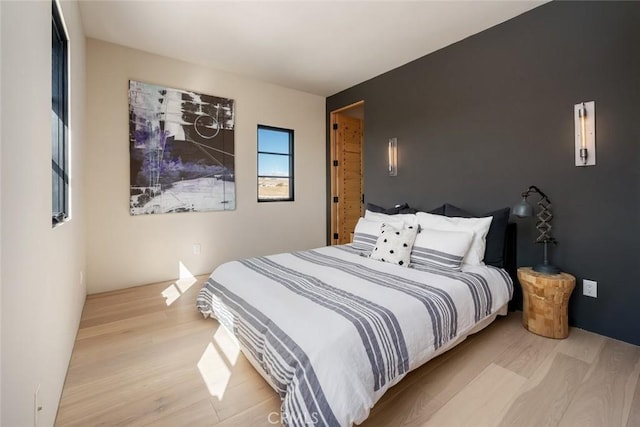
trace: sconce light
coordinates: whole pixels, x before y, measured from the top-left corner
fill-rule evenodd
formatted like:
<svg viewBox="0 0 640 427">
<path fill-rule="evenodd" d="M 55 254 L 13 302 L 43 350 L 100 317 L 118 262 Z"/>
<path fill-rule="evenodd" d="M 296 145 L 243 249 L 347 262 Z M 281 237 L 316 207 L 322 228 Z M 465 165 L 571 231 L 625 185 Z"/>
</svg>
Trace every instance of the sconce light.
<svg viewBox="0 0 640 427">
<path fill-rule="evenodd" d="M 388 145 L 388 164 L 389 176 L 397 176 L 398 167 L 397 162 L 397 138 L 390 138 Z"/>
<path fill-rule="evenodd" d="M 595 101 L 584 102 L 574 105 L 575 139 L 575 166 L 590 166 L 596 164 L 595 135 Z"/>
<path fill-rule="evenodd" d="M 512 214 L 520 218 L 534 217 L 534 213 L 537 217 L 536 228 L 539 234 L 534 243 L 543 243 L 543 263 L 533 267 L 533 270 L 539 272 L 547 274 L 559 274 L 561 269 L 549 263 L 548 254 L 548 243 L 557 244 L 557 240 L 551 236 L 552 227 L 551 222 L 553 216 L 550 209 L 551 203 L 548 197 L 537 186 L 530 186 L 527 190 L 522 193 L 522 200 L 512 208 Z M 537 194 L 541 199 L 536 203 L 540 209 L 536 215 L 533 208 L 527 199 L 532 193 Z"/>
</svg>

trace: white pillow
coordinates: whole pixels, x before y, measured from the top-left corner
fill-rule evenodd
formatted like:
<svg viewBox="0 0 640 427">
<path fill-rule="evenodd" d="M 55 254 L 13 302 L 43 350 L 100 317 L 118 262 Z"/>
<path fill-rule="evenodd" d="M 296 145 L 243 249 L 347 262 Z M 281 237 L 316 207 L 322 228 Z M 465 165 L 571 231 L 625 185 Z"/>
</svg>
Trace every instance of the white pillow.
<svg viewBox="0 0 640 427">
<path fill-rule="evenodd" d="M 424 228 L 421 228 L 416 238 L 411 254 L 411 263 L 416 264 L 441 267 L 460 271 L 463 260 L 471 245 L 474 236 L 474 232 L 464 231 L 447 231 Z"/>
<path fill-rule="evenodd" d="M 409 226 L 397 228 L 386 223 L 381 226 L 381 233 L 377 240 L 376 244 L 370 256 L 373 259 L 398 265 L 406 268 L 410 265 L 410 260 L 412 247 L 416 238 L 417 230 L 417 226 Z"/>
<path fill-rule="evenodd" d="M 470 232 L 474 233 L 473 239 L 471 245 L 464 258 L 463 263 L 473 265 L 484 265 L 483 261 L 486 245 L 486 237 L 493 217 L 475 218 L 448 217 L 421 212 L 416 214 L 420 227 L 425 228 L 446 231 L 455 231 Z"/>
<path fill-rule="evenodd" d="M 390 215 L 382 213 L 373 212 L 366 209 L 364 218 L 377 221 L 384 222 L 393 222 L 402 221 L 405 225 L 416 226 L 417 224 L 417 218 L 415 214 L 398 214 Z"/>
<path fill-rule="evenodd" d="M 375 246 L 378 238 L 381 233 L 381 229 L 383 222 L 364 218 L 360 218 L 354 230 L 354 236 L 352 244 L 352 248 L 360 250 L 368 256 Z M 401 228 L 405 225 L 400 221 L 396 221 L 388 223 L 397 228 Z"/>
</svg>

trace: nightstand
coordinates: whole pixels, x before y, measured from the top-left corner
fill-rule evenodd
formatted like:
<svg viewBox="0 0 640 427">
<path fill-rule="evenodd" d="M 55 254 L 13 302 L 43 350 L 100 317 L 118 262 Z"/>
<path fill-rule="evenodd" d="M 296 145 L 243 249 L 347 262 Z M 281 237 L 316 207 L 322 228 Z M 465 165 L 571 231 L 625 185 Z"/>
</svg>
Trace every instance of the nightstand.
<svg viewBox="0 0 640 427">
<path fill-rule="evenodd" d="M 550 275 L 534 271 L 529 267 L 523 267 L 518 269 L 517 275 L 523 291 L 523 326 L 529 331 L 539 335 L 551 338 L 566 338 L 568 334 L 568 303 L 571 293 L 575 286 L 575 277 L 567 273 L 563 273 Z"/>
</svg>

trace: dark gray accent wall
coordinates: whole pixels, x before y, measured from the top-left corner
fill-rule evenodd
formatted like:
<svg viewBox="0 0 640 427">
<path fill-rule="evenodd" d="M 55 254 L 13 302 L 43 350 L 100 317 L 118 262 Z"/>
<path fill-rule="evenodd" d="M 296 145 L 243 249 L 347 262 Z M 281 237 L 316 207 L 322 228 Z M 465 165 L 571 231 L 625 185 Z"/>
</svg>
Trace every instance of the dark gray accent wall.
<svg viewBox="0 0 640 427">
<path fill-rule="evenodd" d="M 408 202 L 411 206 L 427 210 L 446 202 L 479 213 L 515 204 L 529 184 L 539 186 L 552 200 L 554 234 L 560 244 L 552 249 L 552 261 L 579 279 L 570 301 L 569 324 L 640 345 L 640 2 L 551 2 L 490 29 L 327 98 L 327 113 L 359 100 L 365 100 L 364 182 L 366 201 L 382 205 Z M 596 106 L 597 166 L 574 167 L 574 103 L 595 100 Z M 534 220 L 518 220 L 518 265 L 531 265 L 541 261 L 542 247 L 534 244 Z M 399 167 L 398 177 L 387 176 L 387 140 L 398 137 Z M 597 300 L 582 295 L 582 278 L 598 281 Z"/>
</svg>

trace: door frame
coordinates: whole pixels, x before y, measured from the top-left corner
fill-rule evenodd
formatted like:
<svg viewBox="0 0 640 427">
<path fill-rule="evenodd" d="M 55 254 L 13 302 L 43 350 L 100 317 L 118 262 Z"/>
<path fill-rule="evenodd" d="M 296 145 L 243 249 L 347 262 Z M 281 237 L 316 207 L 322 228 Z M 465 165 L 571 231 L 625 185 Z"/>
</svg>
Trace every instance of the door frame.
<svg viewBox="0 0 640 427">
<path fill-rule="evenodd" d="M 334 234 L 338 227 L 339 217 L 338 205 L 333 202 L 333 198 L 338 192 L 337 169 L 333 166 L 333 162 L 337 159 L 337 129 L 334 128 L 337 116 L 349 110 L 360 108 L 364 109 L 365 100 L 361 100 L 332 111 L 331 110 L 329 127 L 330 135 L 329 165 L 330 173 L 330 182 L 328 202 L 330 206 L 329 212 L 330 214 L 328 239 L 328 243 L 332 245 L 338 243 L 334 238 Z M 363 123 L 361 143 L 361 192 L 364 196 L 364 181 L 363 177 L 364 155 L 364 118 Z"/>
</svg>

